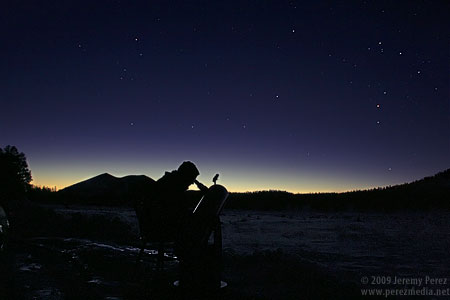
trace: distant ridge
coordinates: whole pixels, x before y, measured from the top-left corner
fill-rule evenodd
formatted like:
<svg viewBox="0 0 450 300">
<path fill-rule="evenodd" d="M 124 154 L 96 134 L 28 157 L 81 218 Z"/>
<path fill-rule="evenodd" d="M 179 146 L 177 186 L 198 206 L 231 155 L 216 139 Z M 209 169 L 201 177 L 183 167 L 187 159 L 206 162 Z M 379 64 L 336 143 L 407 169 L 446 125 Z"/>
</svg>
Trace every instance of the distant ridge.
<svg viewBox="0 0 450 300">
<path fill-rule="evenodd" d="M 450 169 L 447 169 L 447 170 L 440 172 L 433 176 L 426 177 L 420 180 L 405 184 L 404 185 L 423 187 L 448 188 L 450 188 Z"/>
<path fill-rule="evenodd" d="M 75 184 L 58 191 L 59 196 L 67 203 L 87 204 L 106 205 L 131 205 L 131 194 L 135 189 L 145 190 L 147 187 L 155 182 L 152 178 L 144 175 L 130 175 L 119 178 L 108 173 L 104 173 L 99 175 Z"/>
<path fill-rule="evenodd" d="M 338 193 L 324 193 L 294 194 L 283 191 L 266 191 L 243 193 L 232 193 L 229 198 L 226 207 L 240 209 L 259 209 L 264 210 L 303 209 L 308 208 L 327 211 L 349 210 L 386 211 L 415 210 L 421 211 L 432 209 L 439 209 L 450 210 L 450 168 L 434 175 L 409 183 L 372 189 Z"/>
</svg>

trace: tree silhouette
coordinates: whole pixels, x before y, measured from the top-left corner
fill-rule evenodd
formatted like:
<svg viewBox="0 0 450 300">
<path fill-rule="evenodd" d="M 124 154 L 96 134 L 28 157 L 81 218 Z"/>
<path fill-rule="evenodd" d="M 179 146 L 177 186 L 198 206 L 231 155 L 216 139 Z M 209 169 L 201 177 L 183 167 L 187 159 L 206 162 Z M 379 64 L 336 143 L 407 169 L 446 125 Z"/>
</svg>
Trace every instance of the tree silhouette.
<svg viewBox="0 0 450 300">
<path fill-rule="evenodd" d="M 14 201 L 20 200 L 24 197 L 27 190 L 32 179 L 31 172 L 28 168 L 28 165 L 26 159 L 25 154 L 18 151 L 16 147 L 8 145 L 4 149 L 0 148 L 0 203 L 6 206 L 10 206 L 11 202 Z"/>
</svg>

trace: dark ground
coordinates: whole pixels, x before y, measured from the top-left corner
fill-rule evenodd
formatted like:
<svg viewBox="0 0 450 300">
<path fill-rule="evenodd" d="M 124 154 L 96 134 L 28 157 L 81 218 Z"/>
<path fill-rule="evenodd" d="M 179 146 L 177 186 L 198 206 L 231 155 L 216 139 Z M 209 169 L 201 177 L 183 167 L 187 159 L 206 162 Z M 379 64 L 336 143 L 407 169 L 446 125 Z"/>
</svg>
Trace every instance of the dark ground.
<svg viewBox="0 0 450 300">
<path fill-rule="evenodd" d="M 217 292 L 203 295 L 185 295 L 171 284 L 178 278 L 178 262 L 172 258 L 168 258 L 163 271 L 155 271 L 155 254 L 147 254 L 139 265 L 136 264 L 136 254 L 135 249 L 110 243 L 96 244 L 86 240 L 54 238 L 36 238 L 10 242 L 9 251 L 2 256 L 1 299 L 351 299 L 358 298 L 359 287 L 341 283 L 337 277 L 324 273 L 315 266 L 299 261 L 280 252 L 271 252 L 257 253 L 247 256 L 238 256 L 231 253 L 225 253 L 222 279 L 228 283 L 227 287 Z"/>
</svg>

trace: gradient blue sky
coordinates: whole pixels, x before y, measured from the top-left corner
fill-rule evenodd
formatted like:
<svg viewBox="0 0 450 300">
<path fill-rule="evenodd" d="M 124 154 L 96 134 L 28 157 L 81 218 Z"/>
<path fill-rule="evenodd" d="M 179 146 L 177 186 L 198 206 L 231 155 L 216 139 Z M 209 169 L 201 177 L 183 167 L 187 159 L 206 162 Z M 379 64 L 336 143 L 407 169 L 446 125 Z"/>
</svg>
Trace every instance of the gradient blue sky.
<svg viewBox="0 0 450 300">
<path fill-rule="evenodd" d="M 208 183 L 216 172 L 221 174 L 221 182 L 232 191 L 276 189 L 298 192 L 341 191 L 396 184 L 419 179 L 450 167 L 449 36 L 448 4 L 444 1 L 191 1 L 106 1 L 15 1 L 3 5 L 0 13 L 2 42 L 0 49 L 3 60 L 0 75 L 0 146 L 14 145 L 27 156 L 35 184 L 61 188 L 104 172 L 119 176 L 143 173 L 157 180 L 166 170 L 173 170 L 184 160 L 195 161 L 201 172 L 200 180 Z"/>
</svg>

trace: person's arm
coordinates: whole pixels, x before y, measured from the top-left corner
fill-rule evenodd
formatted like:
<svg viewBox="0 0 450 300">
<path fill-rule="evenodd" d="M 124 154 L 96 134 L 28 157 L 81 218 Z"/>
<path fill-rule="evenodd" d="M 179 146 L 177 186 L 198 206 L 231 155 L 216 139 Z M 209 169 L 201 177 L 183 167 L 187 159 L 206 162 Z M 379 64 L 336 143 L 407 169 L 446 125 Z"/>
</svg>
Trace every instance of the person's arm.
<svg viewBox="0 0 450 300">
<path fill-rule="evenodd" d="M 207 187 L 198 181 L 196 179 L 194 182 L 196 185 L 200 190 L 201 191 L 204 193 L 207 191 L 208 191 L 208 187 Z"/>
</svg>

